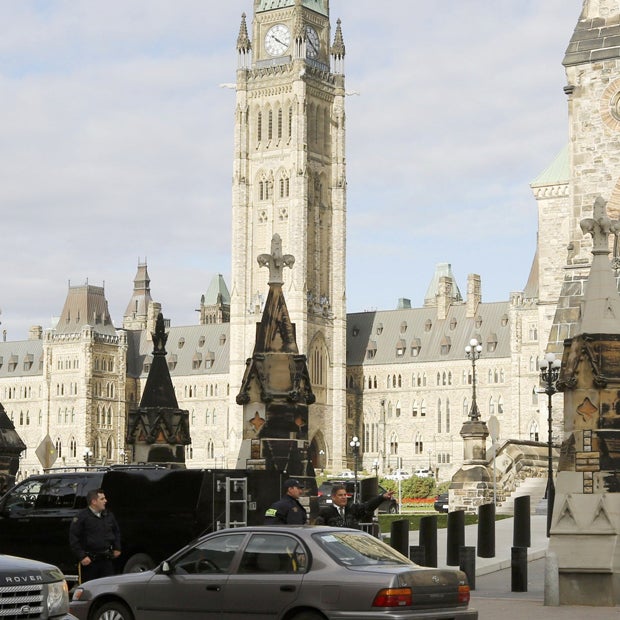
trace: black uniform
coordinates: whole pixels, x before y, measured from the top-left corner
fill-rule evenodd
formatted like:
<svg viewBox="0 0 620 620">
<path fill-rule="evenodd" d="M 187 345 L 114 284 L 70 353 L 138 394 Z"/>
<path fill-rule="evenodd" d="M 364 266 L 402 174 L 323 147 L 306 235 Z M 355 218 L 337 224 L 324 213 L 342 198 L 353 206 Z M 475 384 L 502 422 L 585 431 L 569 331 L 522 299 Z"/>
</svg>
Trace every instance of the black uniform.
<svg viewBox="0 0 620 620">
<path fill-rule="evenodd" d="M 307 524 L 307 514 L 305 509 L 298 500 L 287 494 L 273 504 L 265 513 L 265 525 L 280 524 Z"/>
<path fill-rule="evenodd" d="M 69 536 L 71 549 L 79 561 L 88 556 L 92 559 L 88 566 L 81 566 L 81 582 L 100 577 L 112 575 L 115 573 L 113 561 L 113 550 L 121 550 L 120 530 L 116 520 L 112 513 L 104 511 L 98 516 L 89 507 L 79 512 L 71 523 Z"/>
<path fill-rule="evenodd" d="M 347 527 L 360 529 L 360 522 L 369 521 L 372 519 L 372 514 L 377 507 L 385 500 L 382 494 L 373 499 L 363 503 L 354 503 L 346 505 L 344 517 L 341 516 L 337 507 L 333 504 L 320 510 L 319 514 L 315 522 L 316 525 L 326 525 L 334 527 Z"/>
</svg>

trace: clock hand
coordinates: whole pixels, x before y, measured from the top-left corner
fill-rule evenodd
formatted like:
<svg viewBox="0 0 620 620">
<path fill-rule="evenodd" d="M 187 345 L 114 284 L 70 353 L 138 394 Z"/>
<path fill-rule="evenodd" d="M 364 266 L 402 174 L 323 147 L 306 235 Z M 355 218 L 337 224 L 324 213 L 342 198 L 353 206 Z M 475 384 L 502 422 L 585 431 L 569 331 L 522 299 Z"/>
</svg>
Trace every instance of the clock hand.
<svg viewBox="0 0 620 620">
<path fill-rule="evenodd" d="M 275 36 L 273 36 L 273 39 L 277 42 L 286 47 L 287 47 L 287 44 L 282 41 Z"/>
</svg>

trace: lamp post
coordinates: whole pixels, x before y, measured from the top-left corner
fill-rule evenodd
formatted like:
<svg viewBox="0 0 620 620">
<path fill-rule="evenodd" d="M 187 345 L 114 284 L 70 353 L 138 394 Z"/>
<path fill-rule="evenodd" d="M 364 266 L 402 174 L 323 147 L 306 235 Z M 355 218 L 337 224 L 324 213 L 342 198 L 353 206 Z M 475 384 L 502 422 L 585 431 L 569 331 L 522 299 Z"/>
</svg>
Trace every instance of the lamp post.
<svg viewBox="0 0 620 620">
<path fill-rule="evenodd" d="M 357 499 L 357 492 L 358 470 L 358 462 L 360 443 L 358 436 L 354 436 L 350 442 L 350 444 L 354 457 L 354 490 L 355 488 L 354 497 L 354 501 L 358 500 Z"/>
<path fill-rule="evenodd" d="M 83 457 L 86 464 L 86 468 L 90 466 L 90 459 L 92 458 L 93 454 L 93 453 L 90 448 L 86 447 L 84 451 Z"/>
<path fill-rule="evenodd" d="M 325 466 L 324 460 L 325 452 L 322 448 L 319 452 L 319 464 L 321 472 L 324 472 Z"/>
<path fill-rule="evenodd" d="M 378 477 L 379 461 L 378 459 L 375 459 L 373 463 L 373 468 L 375 473 L 375 477 L 379 478 Z"/>
<path fill-rule="evenodd" d="M 556 383 L 558 379 L 561 365 L 561 361 L 555 357 L 554 353 L 547 353 L 543 359 L 539 363 L 541 381 L 544 387 L 544 392 L 548 397 L 547 409 L 548 413 L 548 474 L 546 491 L 547 505 L 547 537 L 549 537 L 553 510 L 553 506 L 555 494 L 555 488 L 553 478 L 553 472 L 552 449 L 553 445 L 552 432 L 552 396 L 557 392 Z"/>
<path fill-rule="evenodd" d="M 478 421 L 480 418 L 480 413 L 477 405 L 476 394 L 476 362 L 480 357 L 482 351 L 482 347 L 476 338 L 472 338 L 469 343 L 465 348 L 466 355 L 472 362 L 472 402 L 469 414 L 470 421 Z"/>
</svg>

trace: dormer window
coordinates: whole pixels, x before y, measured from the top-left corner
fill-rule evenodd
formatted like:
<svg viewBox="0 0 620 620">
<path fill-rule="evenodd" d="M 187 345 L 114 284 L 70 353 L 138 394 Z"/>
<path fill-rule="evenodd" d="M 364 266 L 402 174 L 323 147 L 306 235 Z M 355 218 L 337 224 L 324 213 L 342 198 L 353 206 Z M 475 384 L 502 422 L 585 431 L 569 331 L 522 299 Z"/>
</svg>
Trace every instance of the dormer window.
<svg viewBox="0 0 620 620">
<path fill-rule="evenodd" d="M 407 330 L 407 323 L 406 321 L 402 321 L 400 325 L 400 332 L 401 334 L 406 332 Z"/>
<path fill-rule="evenodd" d="M 359 334 L 359 327 L 358 327 L 354 325 L 352 329 L 352 336 L 355 337 Z"/>
<path fill-rule="evenodd" d="M 451 341 L 450 337 L 446 336 L 444 336 L 440 344 L 440 351 L 441 355 L 447 355 L 450 351 L 451 345 Z"/>
<path fill-rule="evenodd" d="M 226 336 L 225 334 L 221 334 L 219 338 L 219 342 L 220 346 L 223 346 L 226 342 Z"/>
<path fill-rule="evenodd" d="M 450 322 L 449 326 L 452 331 L 456 329 L 457 325 L 457 323 L 456 318 L 453 317 Z"/>
<path fill-rule="evenodd" d="M 406 349 L 406 343 L 404 339 L 400 339 L 397 343 L 396 348 L 396 354 L 399 358 L 400 357 L 404 356 Z"/>
<path fill-rule="evenodd" d="M 379 335 L 381 335 L 383 331 L 383 324 L 381 323 L 380 322 L 377 326 L 376 330 L 376 334 Z"/>
<path fill-rule="evenodd" d="M 421 342 L 419 338 L 414 338 L 411 343 L 411 357 L 415 357 L 419 356 L 421 348 Z"/>
<path fill-rule="evenodd" d="M 432 327 L 432 321 L 429 319 L 427 319 L 424 325 L 424 328 L 426 332 L 427 332 L 431 331 Z"/>
<path fill-rule="evenodd" d="M 206 337 L 202 336 L 199 338 L 198 345 L 199 347 L 203 347 L 205 343 L 205 338 Z"/>
<path fill-rule="evenodd" d="M 178 348 L 181 349 L 182 349 L 185 343 L 185 339 L 186 338 L 182 337 L 178 340 Z"/>
<path fill-rule="evenodd" d="M 489 352 L 493 352 L 496 350 L 497 346 L 497 336 L 495 333 L 491 333 L 488 338 L 487 341 L 486 345 L 488 353 Z"/>
<path fill-rule="evenodd" d="M 475 326 L 478 330 L 482 325 L 482 317 L 479 315 L 477 315 L 475 319 Z"/>
<path fill-rule="evenodd" d="M 368 359 L 374 359 L 376 354 L 377 349 L 376 342 L 372 341 L 370 341 L 367 348 L 366 353 L 367 360 Z"/>
</svg>

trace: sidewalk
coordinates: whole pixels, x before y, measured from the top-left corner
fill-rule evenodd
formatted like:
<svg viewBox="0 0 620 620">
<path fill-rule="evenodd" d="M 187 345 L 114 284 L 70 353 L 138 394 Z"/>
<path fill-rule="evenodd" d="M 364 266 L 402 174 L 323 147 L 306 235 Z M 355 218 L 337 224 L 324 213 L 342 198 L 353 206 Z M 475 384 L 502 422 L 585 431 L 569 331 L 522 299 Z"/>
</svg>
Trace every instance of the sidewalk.
<svg viewBox="0 0 620 620">
<path fill-rule="evenodd" d="M 528 549 L 528 592 L 511 592 L 511 549 L 513 541 L 514 518 L 509 518 L 496 521 L 496 556 L 492 558 L 481 558 L 476 556 L 476 586 L 471 595 L 471 607 L 478 610 L 480 620 L 501 618 L 503 620 L 521 620 L 525 618 L 535 618 L 539 620 L 620 620 L 620 607 L 592 607 L 563 605 L 554 607 L 544 605 L 545 558 L 548 542 L 546 535 L 546 515 L 532 515 L 530 525 L 531 545 Z M 459 568 L 446 565 L 447 537 L 447 529 L 438 529 L 437 551 L 438 567 L 445 568 Z M 465 545 L 476 547 L 477 539 L 477 525 L 465 526 Z M 419 532 L 409 533 L 410 545 L 419 545 Z"/>
<path fill-rule="evenodd" d="M 507 518 L 495 521 L 495 558 L 481 558 L 476 556 L 476 577 L 511 567 L 511 549 L 513 545 L 513 538 L 514 518 Z M 528 561 L 545 558 L 548 542 L 546 535 L 546 515 L 532 515 L 530 528 L 531 538 L 531 545 L 528 549 Z M 437 555 L 438 567 L 443 568 L 449 567 L 446 563 L 447 543 L 447 529 L 441 527 L 438 531 L 437 544 Z M 477 547 L 477 524 L 465 526 L 465 545 Z M 414 531 L 409 534 L 410 545 L 419 545 L 419 532 Z"/>
</svg>

